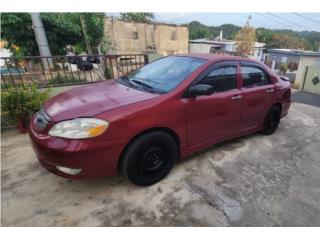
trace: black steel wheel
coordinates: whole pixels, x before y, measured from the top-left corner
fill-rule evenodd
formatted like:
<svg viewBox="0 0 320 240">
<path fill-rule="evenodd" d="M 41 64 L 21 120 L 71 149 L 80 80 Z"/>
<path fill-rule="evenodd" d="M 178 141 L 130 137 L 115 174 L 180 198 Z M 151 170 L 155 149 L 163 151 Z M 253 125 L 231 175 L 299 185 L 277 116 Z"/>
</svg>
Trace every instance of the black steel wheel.
<svg viewBox="0 0 320 240">
<path fill-rule="evenodd" d="M 281 116 L 281 111 L 279 107 L 277 106 L 273 106 L 269 111 L 266 116 L 264 120 L 262 133 L 266 135 L 269 135 L 275 132 L 279 125 Z"/>
<path fill-rule="evenodd" d="M 149 186 L 161 180 L 169 173 L 178 157 L 178 147 L 174 139 L 167 133 L 159 131 L 155 131 L 144 134 L 133 141 L 126 149 L 123 155 L 121 168 L 124 175 L 127 178 L 133 183 L 140 186 Z"/>
</svg>

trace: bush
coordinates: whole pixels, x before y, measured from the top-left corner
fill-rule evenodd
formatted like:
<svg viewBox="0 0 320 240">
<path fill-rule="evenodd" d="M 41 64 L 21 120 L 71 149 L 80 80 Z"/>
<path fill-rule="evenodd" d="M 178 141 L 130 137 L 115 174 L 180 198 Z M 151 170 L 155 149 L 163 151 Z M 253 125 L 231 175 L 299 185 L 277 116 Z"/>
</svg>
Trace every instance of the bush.
<svg viewBox="0 0 320 240">
<path fill-rule="evenodd" d="M 106 67 L 104 73 L 105 79 L 111 79 L 113 76 L 111 68 Z"/>
<path fill-rule="evenodd" d="M 83 83 L 87 81 L 85 79 L 81 79 L 72 77 L 67 78 L 60 75 L 57 76 L 53 78 L 48 80 L 48 85 L 66 85 L 70 84 Z"/>
<path fill-rule="evenodd" d="M 288 70 L 288 65 L 286 64 L 281 64 L 280 67 L 280 71 L 284 74 L 286 74 Z"/>
<path fill-rule="evenodd" d="M 11 88 L 19 87 L 23 87 L 27 85 L 28 84 L 16 83 L 15 82 L 15 86 L 12 82 L 8 83 L 3 83 L 2 81 L 1 86 L 1 90 L 5 90 Z"/>
<path fill-rule="evenodd" d="M 51 89 L 43 90 L 41 91 L 37 89 L 35 85 L 31 85 L 33 86 L 27 88 L 25 87 L 11 88 L 6 91 L 2 91 L 1 96 L 1 110 L 2 114 L 7 114 L 16 120 L 21 120 L 27 125 L 31 118 L 33 114 L 37 112 L 47 99 L 48 99 L 49 93 Z"/>
</svg>

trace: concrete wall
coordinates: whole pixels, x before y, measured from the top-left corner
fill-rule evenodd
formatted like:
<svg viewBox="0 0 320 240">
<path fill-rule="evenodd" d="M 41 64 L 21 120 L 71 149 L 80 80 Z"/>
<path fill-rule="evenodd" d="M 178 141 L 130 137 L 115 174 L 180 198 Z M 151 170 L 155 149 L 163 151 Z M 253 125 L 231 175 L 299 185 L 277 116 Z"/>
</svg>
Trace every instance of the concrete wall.
<svg viewBox="0 0 320 240">
<path fill-rule="evenodd" d="M 310 92 L 317 94 L 320 94 L 320 64 L 319 66 L 315 65 L 311 66 L 309 66 L 307 71 L 306 78 L 303 85 L 302 83 L 301 85 L 302 90 Z"/>
<path fill-rule="evenodd" d="M 295 84 L 302 84 L 303 82 L 306 71 L 306 67 L 309 66 L 318 65 L 320 69 L 320 57 L 301 56 L 300 55 L 300 59 L 296 75 Z"/>
<path fill-rule="evenodd" d="M 190 49 L 190 53 L 210 53 L 210 50 L 213 45 L 209 44 L 199 43 L 190 43 L 189 47 Z"/>
<path fill-rule="evenodd" d="M 182 26 L 158 24 L 153 24 L 130 22 L 126 22 L 118 20 L 106 18 L 105 21 L 105 34 L 111 39 L 113 52 L 119 54 L 124 54 L 145 53 L 145 51 L 150 51 L 154 50 L 155 53 L 166 55 L 180 53 L 188 53 L 188 30 L 187 26 Z M 175 35 L 175 40 L 171 39 L 173 34 Z"/>
<path fill-rule="evenodd" d="M 236 52 L 236 44 L 232 43 L 227 44 L 223 44 L 219 45 L 214 43 L 194 43 L 190 42 L 189 47 L 190 54 L 191 53 L 210 53 L 210 51 L 212 47 L 217 49 L 218 50 L 229 52 Z M 253 55 L 248 57 L 255 59 L 259 61 L 262 61 L 262 48 L 255 48 L 253 51 Z"/>
</svg>

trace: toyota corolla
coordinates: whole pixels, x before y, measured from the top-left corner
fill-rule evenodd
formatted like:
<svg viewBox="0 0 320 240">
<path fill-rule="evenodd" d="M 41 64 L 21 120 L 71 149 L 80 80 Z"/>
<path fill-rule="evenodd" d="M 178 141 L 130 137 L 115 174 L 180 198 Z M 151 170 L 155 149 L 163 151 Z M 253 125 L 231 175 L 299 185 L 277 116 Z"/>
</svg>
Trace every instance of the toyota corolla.
<svg viewBox="0 0 320 240">
<path fill-rule="evenodd" d="M 272 134 L 277 128 L 281 118 L 287 114 L 290 106 L 290 83 L 281 79 L 265 65 L 254 60 L 238 57 L 208 54 L 190 54 L 164 57 L 137 70 L 126 77 L 89 84 L 66 91 L 50 99 L 32 119 L 30 125 L 30 137 L 35 152 L 41 164 L 51 172 L 64 177 L 75 179 L 87 179 L 122 174 L 134 184 L 144 186 L 151 185 L 163 179 L 169 172 L 177 160 L 222 141 L 259 131 L 265 134 Z"/>
</svg>

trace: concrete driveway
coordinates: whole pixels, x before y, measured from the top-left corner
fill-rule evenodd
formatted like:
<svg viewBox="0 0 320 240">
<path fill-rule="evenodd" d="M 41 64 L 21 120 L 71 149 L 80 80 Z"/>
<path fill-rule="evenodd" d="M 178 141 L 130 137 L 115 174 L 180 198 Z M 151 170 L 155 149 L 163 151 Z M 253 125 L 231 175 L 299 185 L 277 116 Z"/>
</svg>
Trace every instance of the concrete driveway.
<svg viewBox="0 0 320 240">
<path fill-rule="evenodd" d="M 270 136 L 255 134 L 218 145 L 195 155 L 176 165 L 170 175 L 160 183 L 147 188 L 136 187 L 119 177 L 90 181 L 73 181 L 58 177 L 48 172 L 39 165 L 29 143 L 28 136 L 19 134 L 15 131 L 5 132 L 2 136 L 1 170 L 2 176 L 1 214 L 3 226 L 320 226 L 320 108 L 297 103 L 293 103 L 289 115 L 283 119 L 277 132 Z"/>
<path fill-rule="evenodd" d="M 295 102 L 302 103 L 314 106 L 320 107 L 320 95 L 303 91 L 301 91 L 293 90 L 291 96 L 291 100 Z"/>
</svg>

